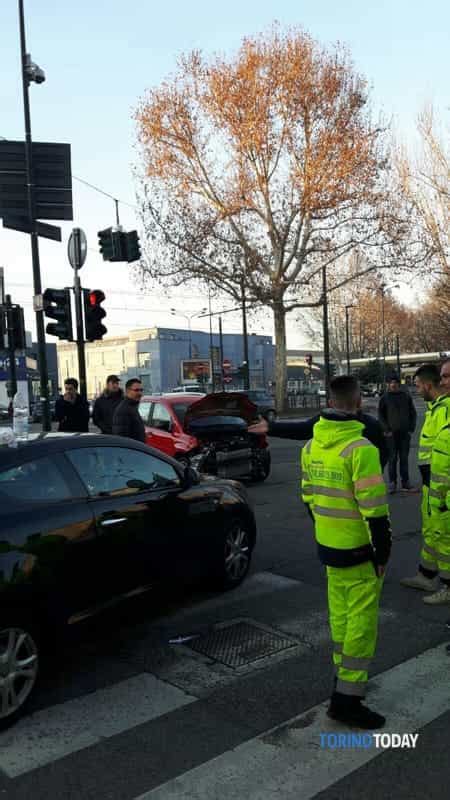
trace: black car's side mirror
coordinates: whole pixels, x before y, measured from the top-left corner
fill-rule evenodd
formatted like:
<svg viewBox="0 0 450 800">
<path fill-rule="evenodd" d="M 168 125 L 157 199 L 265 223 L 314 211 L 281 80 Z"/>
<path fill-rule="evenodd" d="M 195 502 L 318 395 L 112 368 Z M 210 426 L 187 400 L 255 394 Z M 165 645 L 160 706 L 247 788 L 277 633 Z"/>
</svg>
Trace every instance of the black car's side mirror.
<svg viewBox="0 0 450 800">
<path fill-rule="evenodd" d="M 197 471 L 191 466 L 186 466 L 184 470 L 183 477 L 183 488 L 189 488 L 194 485 L 198 485 L 200 482 L 200 478 Z"/>
</svg>

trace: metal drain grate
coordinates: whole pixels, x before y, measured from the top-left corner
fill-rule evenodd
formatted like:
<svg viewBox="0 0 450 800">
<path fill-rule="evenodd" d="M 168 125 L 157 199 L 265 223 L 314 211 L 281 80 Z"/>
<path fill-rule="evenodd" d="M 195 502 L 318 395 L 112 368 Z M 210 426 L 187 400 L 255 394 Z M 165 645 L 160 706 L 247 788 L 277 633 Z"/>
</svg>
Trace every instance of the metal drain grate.
<svg viewBox="0 0 450 800">
<path fill-rule="evenodd" d="M 272 655 L 278 652 L 299 645 L 296 641 L 279 634 L 273 631 L 267 630 L 251 623 L 240 621 L 216 629 L 208 634 L 189 643 L 188 648 L 233 668 L 239 668 L 252 662 Z"/>
</svg>

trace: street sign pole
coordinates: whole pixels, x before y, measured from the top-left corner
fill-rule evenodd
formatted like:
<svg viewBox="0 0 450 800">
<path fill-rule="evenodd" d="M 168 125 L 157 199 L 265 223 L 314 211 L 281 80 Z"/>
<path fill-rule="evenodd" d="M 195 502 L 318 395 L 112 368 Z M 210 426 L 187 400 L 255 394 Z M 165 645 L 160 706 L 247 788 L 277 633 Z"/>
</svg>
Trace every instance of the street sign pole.
<svg viewBox="0 0 450 800">
<path fill-rule="evenodd" d="M 10 390 L 7 395 L 13 400 L 17 392 L 17 378 L 16 373 L 15 350 L 14 329 L 13 325 L 11 296 L 7 293 L 5 300 L 7 324 L 8 344 L 10 383 Z"/>
<path fill-rule="evenodd" d="M 84 264 L 86 258 L 87 246 L 86 236 L 80 228 L 74 228 L 69 239 L 68 248 L 68 254 L 69 260 L 74 271 L 74 290 L 77 338 L 78 370 L 79 374 L 80 394 L 83 399 L 87 401 L 86 371 L 85 348 L 82 309 L 82 290 L 78 272 Z"/>
<path fill-rule="evenodd" d="M 19 0 L 20 41 L 21 45 L 22 77 L 25 130 L 25 145 L 27 188 L 28 212 L 31 231 L 31 247 L 34 290 L 34 294 L 38 295 L 42 293 L 39 252 L 38 236 L 36 228 L 33 175 L 31 123 L 29 97 L 29 80 L 27 74 L 27 59 L 25 33 L 25 25 L 23 0 Z M 36 311 L 36 325 L 38 348 L 40 383 L 40 390 L 42 406 L 42 425 L 43 431 L 51 431 L 51 421 L 49 404 L 48 375 L 45 334 L 43 311 Z"/>
</svg>

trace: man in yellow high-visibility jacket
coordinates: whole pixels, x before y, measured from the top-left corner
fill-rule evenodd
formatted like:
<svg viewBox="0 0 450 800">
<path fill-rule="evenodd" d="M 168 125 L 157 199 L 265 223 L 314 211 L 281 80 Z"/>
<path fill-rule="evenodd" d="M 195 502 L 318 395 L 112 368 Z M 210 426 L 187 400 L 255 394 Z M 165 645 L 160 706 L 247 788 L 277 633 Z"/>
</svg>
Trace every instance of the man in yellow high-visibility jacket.
<svg viewBox="0 0 450 800">
<path fill-rule="evenodd" d="M 438 589 L 438 551 L 436 538 L 439 534 L 435 527 L 436 519 L 432 520 L 431 509 L 429 499 L 430 475 L 430 468 L 433 448 L 435 440 L 440 431 L 450 422 L 450 397 L 447 392 L 445 385 L 441 384 L 441 374 L 439 368 L 434 364 L 428 364 L 420 367 L 415 374 L 415 383 L 419 394 L 427 402 L 427 409 L 419 440 L 418 465 L 422 480 L 422 501 L 421 506 L 422 528 L 422 545 L 417 574 L 413 576 L 402 579 L 401 584 L 408 587 L 435 593 Z"/>
<path fill-rule="evenodd" d="M 333 379 L 330 386 L 332 408 L 324 410 L 314 428 L 313 437 L 302 450 L 302 496 L 314 521 L 319 557 L 327 569 L 329 616 L 334 651 L 333 658 L 336 672 L 335 687 L 328 711 L 328 716 L 352 726 L 372 729 L 384 726 L 385 718 L 362 704 L 366 689 L 369 665 L 376 648 L 379 599 L 385 567 L 391 550 L 391 534 L 385 484 L 383 479 L 378 450 L 362 435 L 363 425 L 357 415 L 361 400 L 358 381 L 353 376 L 341 376 Z"/>
<path fill-rule="evenodd" d="M 437 564 L 442 587 L 435 593 L 424 597 L 424 602 L 431 605 L 450 603 L 450 422 L 436 437 L 432 452 L 429 497 L 431 513 L 431 523 L 435 531 L 435 541 Z"/>
</svg>

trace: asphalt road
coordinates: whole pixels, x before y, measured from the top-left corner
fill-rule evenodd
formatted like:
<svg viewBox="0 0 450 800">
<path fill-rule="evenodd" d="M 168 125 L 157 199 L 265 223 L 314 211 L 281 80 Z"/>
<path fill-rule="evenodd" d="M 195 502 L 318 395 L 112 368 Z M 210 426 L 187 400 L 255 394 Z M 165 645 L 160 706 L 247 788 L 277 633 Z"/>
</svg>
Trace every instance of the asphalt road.
<svg viewBox="0 0 450 800">
<path fill-rule="evenodd" d="M 168 597 L 148 595 L 81 627 L 68 643 L 55 643 L 55 652 L 30 716 L 0 735 L 0 796 L 13 800 L 135 800 L 182 800 L 257 800 L 321 797 L 325 800 L 385 797 L 442 799 L 449 783 L 448 726 L 450 719 L 449 660 L 444 648 L 449 633 L 444 624 L 450 608 L 424 606 L 421 594 L 401 587 L 398 579 L 415 571 L 419 545 L 419 494 L 396 494 L 391 501 L 395 547 L 383 590 L 378 651 L 373 666 L 369 702 L 388 716 L 387 732 L 420 733 L 415 749 L 350 748 L 344 750 L 321 746 L 321 733 L 342 734 L 344 729 L 326 719 L 324 704 L 329 695 L 332 676 L 323 567 L 317 561 L 311 525 L 299 499 L 299 442 L 272 439 L 273 472 L 265 484 L 249 487 L 257 515 L 259 535 L 250 576 L 241 588 L 223 595 L 180 591 Z M 412 479 L 418 482 L 415 444 L 411 453 Z"/>
</svg>

